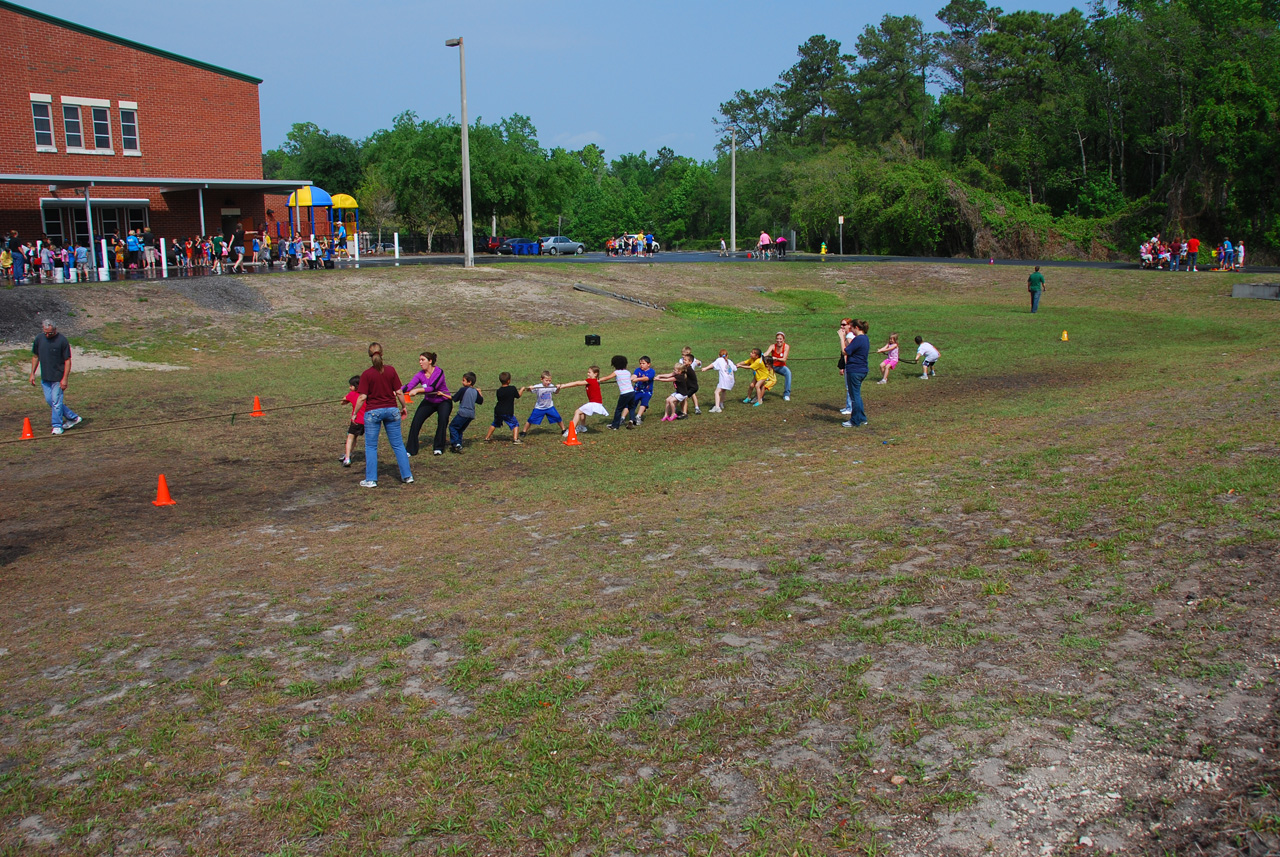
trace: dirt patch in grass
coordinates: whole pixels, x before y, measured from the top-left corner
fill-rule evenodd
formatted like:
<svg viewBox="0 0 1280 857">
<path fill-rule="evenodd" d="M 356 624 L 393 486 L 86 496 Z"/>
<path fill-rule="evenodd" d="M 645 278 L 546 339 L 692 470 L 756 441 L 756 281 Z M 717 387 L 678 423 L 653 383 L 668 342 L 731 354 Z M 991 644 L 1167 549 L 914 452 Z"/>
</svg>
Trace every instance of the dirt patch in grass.
<svg viewBox="0 0 1280 857">
<path fill-rule="evenodd" d="M 92 293 L 110 323 L 165 329 L 146 348 L 192 355 L 188 374 L 96 373 L 76 386 L 90 425 L 231 402 L 278 374 L 292 396 L 327 395 L 350 371 L 324 351 L 362 341 L 369 327 L 411 325 L 414 313 L 447 327 L 438 337 L 490 375 L 501 361 L 560 369 L 597 357 L 563 335 L 565 326 L 590 323 L 614 342 L 652 342 L 654 352 L 769 335 L 776 317 L 815 353 L 830 337 L 828 319 L 754 289 L 842 289 L 877 323 L 971 330 L 979 348 L 950 333 L 939 379 L 867 386 L 871 425 L 842 431 L 835 367 L 799 370 L 794 398 L 661 425 L 653 415 L 636 431 L 589 431 L 576 449 L 544 429 L 520 445 L 481 442 L 488 406 L 469 430 L 465 454 L 414 458 L 415 484 L 399 486 L 384 442 L 377 491 L 356 488 L 364 460 L 338 466 L 344 414 L 321 409 L 0 447 L 0 577 L 8 595 L 0 624 L 0 846 L 14 853 L 632 853 L 939 854 L 1270 853 L 1276 850 L 1278 558 L 1274 368 L 1254 360 L 1226 377 L 1160 379 L 1186 362 L 1186 329 L 1142 310 L 1146 286 L 1104 277 L 1062 289 L 1065 303 L 1109 287 L 1109 301 L 1183 348 L 1145 352 L 1133 367 L 1115 364 L 1111 349 L 1050 351 L 1039 328 L 1012 327 L 983 270 L 896 266 L 643 266 L 574 267 L 573 277 L 616 290 L 777 314 L 698 322 L 573 293 L 555 268 L 377 271 L 255 279 L 272 313 L 216 312 L 179 294 L 165 310 L 119 286 Z M 1179 296 L 1252 350 L 1276 347 L 1265 317 L 1227 316 L 1189 283 Z M 218 352 L 194 351 L 170 316 L 218 318 Z M 0 424 L 13 425 L 33 409 L 30 389 L 0 388 Z M 166 473 L 179 506 L 152 507 L 157 473 Z M 1114 343 L 1130 319 L 1098 334 Z"/>
</svg>

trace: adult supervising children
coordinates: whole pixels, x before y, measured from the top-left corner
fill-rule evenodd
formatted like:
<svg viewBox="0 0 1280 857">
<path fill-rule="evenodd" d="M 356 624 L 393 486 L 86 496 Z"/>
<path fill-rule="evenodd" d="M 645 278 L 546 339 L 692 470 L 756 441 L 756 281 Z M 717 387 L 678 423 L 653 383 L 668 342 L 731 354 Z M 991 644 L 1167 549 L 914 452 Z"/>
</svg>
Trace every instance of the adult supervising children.
<svg viewBox="0 0 1280 857">
<path fill-rule="evenodd" d="M 52 435 L 61 435 L 65 429 L 79 425 L 83 420 L 64 402 L 64 395 L 67 388 L 72 362 L 72 357 L 69 342 L 57 329 L 56 324 L 47 318 L 43 323 L 43 332 L 33 341 L 31 370 L 29 380 L 33 387 L 36 383 L 36 370 L 40 370 L 43 393 L 47 403 L 51 408 Z"/>
<path fill-rule="evenodd" d="M 405 484 L 413 482 L 409 458 L 404 446 L 401 430 L 401 421 L 408 414 L 400 387 L 400 380 L 395 368 L 383 363 L 383 350 L 380 343 L 374 342 L 367 347 L 372 366 L 359 377 L 355 410 L 364 407 L 366 468 L 365 478 L 359 485 L 365 488 L 377 488 L 377 445 L 380 428 L 385 426 L 390 444 L 396 459 L 401 479 Z"/>
<path fill-rule="evenodd" d="M 783 332 L 779 331 L 775 337 L 775 341 L 766 352 L 764 356 L 773 358 L 773 368 L 775 373 L 784 379 L 784 390 L 783 397 L 785 402 L 790 400 L 792 376 L 791 370 L 786 366 L 790 351 L 790 347 Z"/>
<path fill-rule="evenodd" d="M 1030 294 L 1031 306 L 1031 313 L 1036 313 L 1045 284 L 1045 279 L 1043 275 L 1040 271 L 1040 266 L 1035 266 L 1033 273 L 1029 276 L 1028 283 L 1028 290 Z"/>
<path fill-rule="evenodd" d="M 845 361 L 844 374 L 851 410 L 850 419 L 842 423 L 842 427 L 860 427 L 868 422 L 861 395 L 861 385 L 868 372 L 869 339 L 867 335 L 869 324 L 863 320 L 854 320 L 852 324 L 853 337 L 845 348 Z"/>
<path fill-rule="evenodd" d="M 437 357 L 436 352 L 424 351 L 419 358 L 420 371 L 401 390 L 411 395 L 422 394 L 423 400 L 415 411 L 406 445 L 408 455 L 417 455 L 419 448 L 419 435 L 427 419 L 433 414 L 437 414 L 437 425 L 433 441 L 433 455 L 442 455 L 447 444 L 447 428 L 453 404 L 443 370 L 436 365 Z"/>
</svg>

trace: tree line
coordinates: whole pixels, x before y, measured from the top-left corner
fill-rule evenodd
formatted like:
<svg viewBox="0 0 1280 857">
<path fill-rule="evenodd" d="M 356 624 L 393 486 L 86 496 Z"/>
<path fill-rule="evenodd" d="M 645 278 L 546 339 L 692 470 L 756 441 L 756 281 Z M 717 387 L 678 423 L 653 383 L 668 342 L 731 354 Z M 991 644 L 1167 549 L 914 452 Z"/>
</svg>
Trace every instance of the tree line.
<svg viewBox="0 0 1280 857">
<path fill-rule="evenodd" d="M 1092 257 L 1131 255 L 1139 237 L 1156 232 L 1250 239 L 1254 259 L 1280 250 L 1280 0 L 1127 0 L 1059 14 L 1003 10 L 980 0 L 953 0 L 937 14 L 945 28 L 932 33 L 914 16 L 887 15 L 858 35 L 851 54 L 835 39 L 816 34 L 798 48 L 797 61 L 768 88 L 736 91 L 719 107 L 717 155 L 702 163 L 662 148 L 655 157 L 627 153 L 609 162 L 599 147 L 542 149 L 531 121 L 520 115 L 470 128 L 474 210 L 481 232 L 495 214 L 506 233 L 564 231 L 595 246 L 619 231 L 653 230 L 669 246 L 710 246 L 726 233 L 729 220 L 729 147 L 737 144 L 739 244 L 761 231 L 796 230 L 800 248 L 831 242 L 844 214 L 846 251 L 924 255 Z M 263 155 L 267 177 L 309 177 L 331 192 L 346 191 L 399 224 L 428 233 L 461 231 L 460 126 L 452 119 L 423 121 L 409 112 L 360 143 L 309 125 L 296 125 L 281 149 Z"/>
</svg>

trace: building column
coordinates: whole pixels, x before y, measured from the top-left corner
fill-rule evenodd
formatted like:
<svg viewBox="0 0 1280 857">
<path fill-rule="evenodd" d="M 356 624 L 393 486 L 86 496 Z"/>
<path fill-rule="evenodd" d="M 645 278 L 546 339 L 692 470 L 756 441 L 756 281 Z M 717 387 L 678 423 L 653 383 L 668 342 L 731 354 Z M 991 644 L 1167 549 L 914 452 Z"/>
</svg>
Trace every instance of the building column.
<svg viewBox="0 0 1280 857">
<path fill-rule="evenodd" d="M 206 234 L 205 215 L 204 206 L 203 187 L 197 187 L 198 196 L 200 231 L 199 235 L 203 238 Z"/>
<path fill-rule="evenodd" d="M 86 185 L 84 189 L 85 206 L 87 221 L 90 259 L 92 263 L 92 267 L 96 274 L 99 269 L 97 254 L 97 250 L 95 246 L 94 232 L 90 199 L 90 185 Z M 72 218 L 72 231 L 74 234 L 74 218 Z"/>
</svg>

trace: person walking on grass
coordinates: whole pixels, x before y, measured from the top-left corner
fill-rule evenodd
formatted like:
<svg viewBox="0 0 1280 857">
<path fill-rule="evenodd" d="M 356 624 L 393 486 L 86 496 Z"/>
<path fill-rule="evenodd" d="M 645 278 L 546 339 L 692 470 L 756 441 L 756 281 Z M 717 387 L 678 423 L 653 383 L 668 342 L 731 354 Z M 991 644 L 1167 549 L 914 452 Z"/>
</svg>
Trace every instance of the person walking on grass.
<svg viewBox="0 0 1280 857">
<path fill-rule="evenodd" d="M 716 370 L 718 374 L 717 383 L 714 393 L 714 404 L 709 413 L 722 413 L 723 405 L 734 388 L 736 364 L 728 357 L 727 349 L 721 349 L 718 357 L 712 364 L 703 367 L 701 371 Z"/>
<path fill-rule="evenodd" d="M 365 479 L 359 483 L 362 488 L 377 488 L 378 437 L 380 429 L 385 426 L 389 442 L 396 458 L 401 481 L 406 484 L 414 483 L 409 460 L 402 436 L 401 423 L 407 412 L 398 374 L 392 366 L 384 364 L 382 345 L 373 341 L 367 349 L 372 365 L 359 376 L 354 411 L 364 407 L 365 441 Z"/>
<path fill-rule="evenodd" d="M 73 428 L 83 421 L 65 402 L 64 398 L 72 365 L 72 357 L 69 342 L 58 330 L 55 322 L 47 318 L 43 323 L 43 332 L 33 341 L 31 369 L 29 381 L 32 386 L 36 386 L 36 370 L 40 370 L 44 397 L 51 410 L 52 435 L 61 435 L 65 429 Z"/>
<path fill-rule="evenodd" d="M 864 320 L 855 320 L 852 324 L 853 338 L 845 348 L 846 363 L 844 372 L 848 397 L 851 404 L 851 413 L 849 419 L 842 423 L 842 427 L 861 427 L 867 423 L 861 392 L 861 385 L 868 372 L 869 339 L 867 335 L 870 325 Z"/>
<path fill-rule="evenodd" d="M 437 424 L 433 442 L 433 455 L 442 455 L 447 444 L 447 426 L 454 405 L 445 378 L 443 370 L 436 365 L 437 357 L 436 352 L 424 351 L 419 358 L 420 371 L 401 390 L 411 395 L 422 394 L 423 400 L 415 411 L 406 445 L 409 456 L 417 455 L 419 448 L 419 436 L 425 422 L 433 414 L 437 414 Z"/>
<path fill-rule="evenodd" d="M 1028 290 L 1030 294 L 1031 304 L 1031 314 L 1037 313 L 1042 291 L 1045 286 L 1045 279 L 1042 273 L 1040 273 L 1040 266 L 1035 266 L 1033 273 L 1029 276 L 1028 283 Z"/>
</svg>

